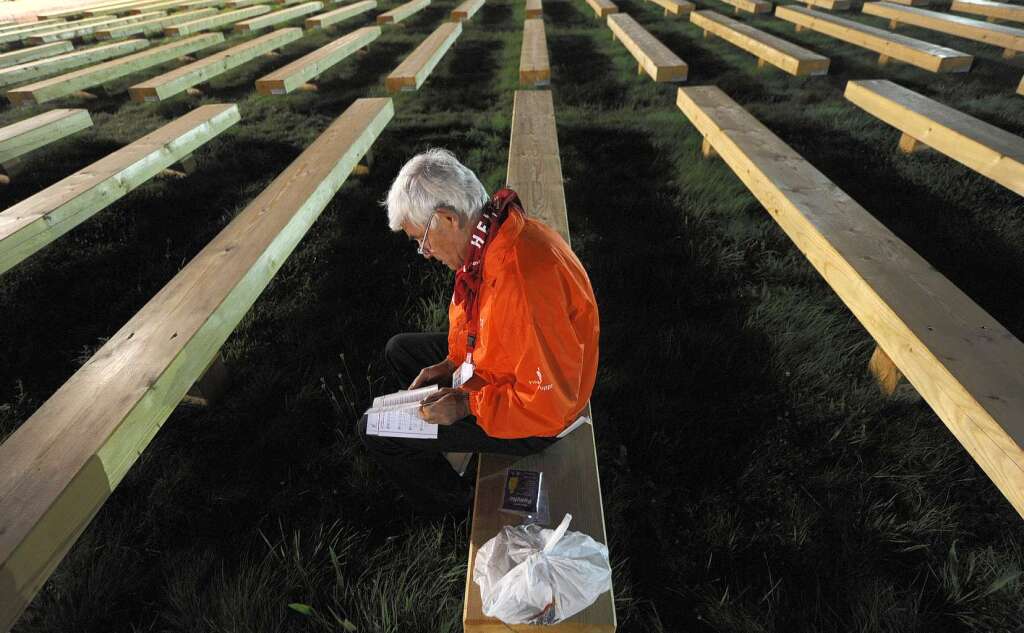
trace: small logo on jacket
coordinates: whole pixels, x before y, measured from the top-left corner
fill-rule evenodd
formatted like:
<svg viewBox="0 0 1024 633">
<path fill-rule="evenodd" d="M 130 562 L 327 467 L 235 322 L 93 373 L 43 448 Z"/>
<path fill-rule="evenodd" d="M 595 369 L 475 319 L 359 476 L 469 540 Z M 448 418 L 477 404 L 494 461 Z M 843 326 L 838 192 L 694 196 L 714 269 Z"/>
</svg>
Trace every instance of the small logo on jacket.
<svg viewBox="0 0 1024 633">
<path fill-rule="evenodd" d="M 543 378 L 542 373 L 539 367 L 536 370 L 537 379 L 528 381 L 532 385 L 537 385 L 539 391 L 545 391 L 549 390 L 553 388 L 553 384 L 543 384 Z"/>
</svg>

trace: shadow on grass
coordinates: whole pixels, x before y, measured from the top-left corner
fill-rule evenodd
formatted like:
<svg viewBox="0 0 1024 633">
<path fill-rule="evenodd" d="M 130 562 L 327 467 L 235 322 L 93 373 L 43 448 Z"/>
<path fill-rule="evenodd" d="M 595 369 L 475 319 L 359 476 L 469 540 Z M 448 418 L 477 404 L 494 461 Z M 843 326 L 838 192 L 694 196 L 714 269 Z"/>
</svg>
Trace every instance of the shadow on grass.
<svg viewBox="0 0 1024 633">
<path fill-rule="evenodd" d="M 561 34 L 553 37 L 549 36 L 548 42 L 553 77 L 561 78 L 556 88 L 559 101 L 570 105 L 581 106 L 591 106 L 616 110 L 628 98 L 628 88 L 615 73 L 611 60 L 598 50 L 591 35 L 577 35 Z"/>
</svg>

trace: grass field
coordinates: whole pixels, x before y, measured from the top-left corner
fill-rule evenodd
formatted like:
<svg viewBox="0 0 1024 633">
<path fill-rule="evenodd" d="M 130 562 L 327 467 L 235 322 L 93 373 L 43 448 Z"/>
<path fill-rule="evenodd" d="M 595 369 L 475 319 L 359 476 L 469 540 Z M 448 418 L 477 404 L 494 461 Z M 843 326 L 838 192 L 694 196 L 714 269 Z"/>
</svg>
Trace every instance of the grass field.
<svg viewBox="0 0 1024 633">
<path fill-rule="evenodd" d="M 635 74 L 635 62 L 580 0 L 547 0 L 545 10 L 559 138 L 574 247 L 589 270 L 602 312 L 602 363 L 593 402 L 620 631 L 688 632 L 1019 631 L 1024 625 L 1024 523 L 911 387 L 883 399 L 864 369 L 874 343 L 723 162 L 700 160 L 700 137 L 674 105 L 674 88 Z M 467 517 L 420 520 L 365 456 L 351 425 L 372 395 L 391 388 L 380 354 L 388 337 L 399 331 L 443 329 L 451 285 L 449 273 L 419 259 L 404 237 L 389 234 L 379 202 L 404 159 L 430 146 L 449 147 L 493 189 L 503 183 L 521 37 L 522 4 L 515 0 L 488 0 L 420 91 L 396 96 L 396 117 L 375 144 L 373 172 L 347 182 L 223 349 L 234 384 L 220 405 L 176 410 L 16 626 L 21 632 L 459 631 L 467 549 Z M 369 14 L 287 46 L 279 59 L 260 58 L 213 81 L 203 99 L 181 96 L 161 104 L 130 104 L 123 89 L 156 71 L 118 81 L 90 106 L 95 126 L 33 155 L 0 197 L 3 209 L 203 102 L 238 102 L 243 119 L 196 154 L 200 169 L 185 180 L 153 180 L 0 278 L 0 439 L 15 429 L 357 97 L 383 95 L 383 78 L 457 3 L 438 1 L 322 77 L 319 92 L 268 98 L 254 95 L 253 80 L 373 18 Z M 841 98 L 847 79 L 886 77 L 1019 135 L 1024 134 L 1024 98 L 1013 94 L 1024 64 L 1000 59 L 998 49 L 912 28 L 900 32 L 976 55 L 975 68 L 967 75 L 935 75 L 905 65 L 875 66 L 873 54 L 768 17 L 741 19 L 832 58 L 829 76 L 803 79 L 756 67 L 754 58 L 641 0 L 618 2 L 690 65 L 689 84 L 717 84 L 840 186 L 1019 337 L 1024 336 L 1024 211 L 1019 197 L 941 155 L 894 153 L 898 133 Z M 0 124 L 35 113 L 7 108 Z M 728 12 L 718 0 L 702 0 L 701 6 Z"/>
</svg>

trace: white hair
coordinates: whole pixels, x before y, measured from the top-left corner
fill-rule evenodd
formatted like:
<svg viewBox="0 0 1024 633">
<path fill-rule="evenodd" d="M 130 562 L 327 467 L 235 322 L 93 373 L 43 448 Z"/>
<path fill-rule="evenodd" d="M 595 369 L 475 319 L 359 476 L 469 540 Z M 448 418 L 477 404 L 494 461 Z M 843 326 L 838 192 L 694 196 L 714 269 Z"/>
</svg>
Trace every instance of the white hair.
<svg viewBox="0 0 1024 633">
<path fill-rule="evenodd" d="M 460 163 L 449 150 L 438 148 L 432 148 L 411 158 L 402 168 L 391 185 L 387 198 L 382 204 L 386 206 L 390 229 L 397 232 L 407 220 L 417 226 L 425 226 L 435 209 L 442 207 L 455 213 L 459 217 L 460 226 L 465 226 L 465 222 L 476 222 L 489 199 L 489 195 L 473 171 Z"/>
</svg>

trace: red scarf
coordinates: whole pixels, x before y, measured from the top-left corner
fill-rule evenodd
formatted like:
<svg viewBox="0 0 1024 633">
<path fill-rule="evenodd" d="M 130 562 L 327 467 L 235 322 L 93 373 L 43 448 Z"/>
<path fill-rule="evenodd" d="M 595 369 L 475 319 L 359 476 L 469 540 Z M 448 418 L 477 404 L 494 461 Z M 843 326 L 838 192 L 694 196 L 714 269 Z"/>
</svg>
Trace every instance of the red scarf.
<svg viewBox="0 0 1024 633">
<path fill-rule="evenodd" d="M 453 301 L 464 308 L 467 318 L 469 333 L 467 345 L 467 356 L 471 357 L 475 345 L 479 327 L 479 313 L 478 298 L 483 279 L 482 266 L 486 250 L 513 209 L 525 214 L 518 196 L 514 191 L 508 188 L 503 188 L 494 193 L 484 208 L 481 217 L 470 238 L 469 247 L 464 264 L 456 273 Z"/>
</svg>

